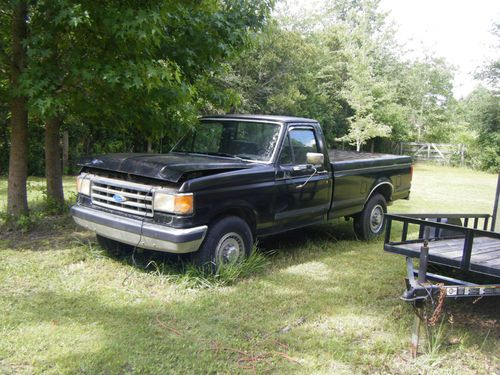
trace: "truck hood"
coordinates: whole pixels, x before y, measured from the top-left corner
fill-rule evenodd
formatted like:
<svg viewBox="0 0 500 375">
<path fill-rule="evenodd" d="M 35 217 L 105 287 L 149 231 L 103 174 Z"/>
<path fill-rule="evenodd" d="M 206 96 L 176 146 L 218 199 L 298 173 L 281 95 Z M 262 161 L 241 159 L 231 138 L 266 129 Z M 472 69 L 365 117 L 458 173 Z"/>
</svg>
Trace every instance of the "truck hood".
<svg viewBox="0 0 500 375">
<path fill-rule="evenodd" d="M 248 168 L 258 165 L 247 161 L 225 157 L 206 155 L 178 153 L 160 154 L 109 154 L 90 157 L 82 159 L 79 165 L 82 167 L 86 167 L 130 174 L 177 183 L 181 179 L 183 175 L 193 172 L 211 172 L 215 173 Z"/>
</svg>

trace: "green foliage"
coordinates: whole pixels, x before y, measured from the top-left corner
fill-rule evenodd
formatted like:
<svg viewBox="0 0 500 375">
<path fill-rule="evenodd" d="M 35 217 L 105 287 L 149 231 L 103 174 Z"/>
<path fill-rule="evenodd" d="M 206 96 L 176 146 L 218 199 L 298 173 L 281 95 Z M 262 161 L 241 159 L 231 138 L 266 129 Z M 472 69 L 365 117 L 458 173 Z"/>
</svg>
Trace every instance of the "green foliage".
<svg viewBox="0 0 500 375">
<path fill-rule="evenodd" d="M 453 68 L 437 56 L 411 61 L 403 57 L 404 49 L 394 40 L 395 30 L 376 0 L 325 1 L 316 15 L 291 14 L 284 1 L 273 20 L 269 13 L 275 1 L 269 0 L 147 1 L 108 1 L 104 4 L 88 0 L 77 3 L 67 0 L 29 2 L 28 68 L 22 79 L 23 92 L 29 97 L 29 175 L 44 175 L 43 138 L 45 120 L 54 115 L 63 117 L 62 131 L 68 131 L 70 143 L 70 174 L 77 171 L 76 162 L 82 155 L 115 152 L 167 151 L 188 128 L 195 125 L 200 114 L 232 112 L 281 114 L 311 117 L 319 120 L 331 148 L 339 140 L 346 141 L 359 149 L 371 139 L 371 145 L 390 149 L 391 143 L 405 141 L 452 142 L 465 144 L 469 150 L 468 161 L 474 167 L 492 170 L 498 169 L 498 62 L 492 61 L 483 68 L 479 75 L 490 87 L 484 92 L 458 102 L 452 98 Z M 8 74 L 11 2 L 5 2 L 0 17 L 0 97 L 8 99 L 11 94 Z M 0 100 L 0 174 L 7 173 L 9 144 L 9 112 L 7 100 Z M 495 23 L 493 32 L 498 35 L 499 26 Z"/>
<path fill-rule="evenodd" d="M 374 109 L 379 106 L 379 103 L 384 101 L 383 96 L 386 95 L 382 88 L 376 81 L 374 72 L 373 43 L 370 37 L 369 30 L 371 30 L 370 24 L 367 13 L 363 13 L 363 17 L 351 20 L 355 24 L 354 28 L 355 39 L 347 43 L 347 48 L 349 55 L 349 59 L 347 71 L 348 79 L 343 90 L 343 95 L 350 106 L 354 110 L 355 114 L 348 118 L 349 124 L 349 132 L 338 140 L 346 140 L 351 144 L 356 146 L 356 150 L 360 151 L 362 146 L 370 139 L 377 137 L 388 137 L 391 132 L 391 127 L 379 122 L 374 117 Z"/>
<path fill-rule="evenodd" d="M 315 53 L 314 46 L 302 39 L 300 34 L 283 30 L 273 24 L 257 37 L 249 47 L 234 62 L 230 68 L 231 76 L 227 77 L 223 83 L 242 94 L 239 102 L 234 109 L 240 112 L 280 114 L 293 113 L 300 113 L 306 98 L 303 78 L 308 72 L 306 62 L 314 59 Z"/>
<path fill-rule="evenodd" d="M 234 93 L 214 89 L 213 77 L 222 74 L 221 62 L 237 55 L 252 33 L 257 31 L 266 23 L 273 0 L 248 1 L 214 0 L 200 2 L 150 1 L 109 1 L 104 4 L 93 1 L 73 2 L 65 0 L 43 1 L 29 3 L 29 36 L 26 42 L 29 59 L 21 84 L 23 93 L 29 98 L 30 128 L 43 128 L 44 121 L 53 116 L 63 117 L 65 130 L 70 131 L 70 143 L 86 152 L 144 150 L 146 142 L 155 143 L 158 148 L 178 137 L 185 127 L 193 124 L 200 113 L 208 108 L 225 109 L 233 102 Z M 0 60 L 0 95 L 9 90 L 7 68 L 10 38 L 10 23 L 11 3 L 0 14 L 2 21 L 0 31 L 0 51 L 5 59 Z M 43 173 L 43 165 L 37 165 L 42 159 L 39 150 L 43 137 L 36 136 L 33 150 L 37 156 L 30 164 L 31 171 L 37 174 Z M 0 103 L 0 132 L 5 128 L 8 115 Z M 2 172 L 5 165 L 4 159 L 8 146 L 0 143 Z"/>
<path fill-rule="evenodd" d="M 494 172 L 500 171 L 500 97 L 493 92 L 483 87 L 478 87 L 466 98 L 458 102 L 454 109 L 454 116 L 458 125 L 451 129 L 452 134 L 451 139 L 466 144 L 468 151 L 468 162 L 473 167 Z"/>
<path fill-rule="evenodd" d="M 40 211 L 35 211 L 27 215 L 21 215 L 17 217 L 10 215 L 6 212 L 0 212 L 0 227 L 4 231 L 18 231 L 22 233 L 27 233 L 33 230 L 34 228 L 39 227 L 43 220 L 46 216 L 44 212 Z"/>
<path fill-rule="evenodd" d="M 321 17 L 293 16 L 287 13 L 286 5 L 282 7 L 282 16 L 278 15 L 278 23 L 271 25 L 255 39 L 235 61 L 230 62 L 229 73 L 219 81 L 220 88 L 229 88 L 239 93 L 240 101 L 231 109 L 236 112 L 252 112 L 296 115 L 317 118 L 322 124 L 327 138 L 331 145 L 337 140 L 352 142 L 358 148 L 369 139 L 390 136 L 392 141 L 436 140 L 446 136 L 450 119 L 449 103 L 453 103 L 451 90 L 453 77 L 449 66 L 441 59 L 429 58 L 423 61 L 406 61 L 400 55 L 401 48 L 394 39 L 395 32 L 378 6 L 378 1 L 350 1 L 326 2 Z"/>
</svg>

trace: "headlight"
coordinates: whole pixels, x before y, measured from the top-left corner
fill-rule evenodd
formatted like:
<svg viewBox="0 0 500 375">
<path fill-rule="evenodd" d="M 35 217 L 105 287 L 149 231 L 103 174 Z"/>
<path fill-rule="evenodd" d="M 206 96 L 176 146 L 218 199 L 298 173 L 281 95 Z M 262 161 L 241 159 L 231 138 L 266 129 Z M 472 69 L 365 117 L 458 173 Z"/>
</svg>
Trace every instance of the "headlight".
<svg viewBox="0 0 500 375">
<path fill-rule="evenodd" d="M 154 196 L 153 207 L 155 211 L 159 211 L 177 214 L 189 214 L 193 213 L 193 193 L 183 194 L 174 194 L 170 192 L 164 191 L 158 190 L 160 191 L 155 191 Z"/>
<path fill-rule="evenodd" d="M 78 176 L 77 177 L 77 193 L 85 195 L 90 196 L 91 184 L 92 175 L 85 173 L 83 173 Z"/>
</svg>

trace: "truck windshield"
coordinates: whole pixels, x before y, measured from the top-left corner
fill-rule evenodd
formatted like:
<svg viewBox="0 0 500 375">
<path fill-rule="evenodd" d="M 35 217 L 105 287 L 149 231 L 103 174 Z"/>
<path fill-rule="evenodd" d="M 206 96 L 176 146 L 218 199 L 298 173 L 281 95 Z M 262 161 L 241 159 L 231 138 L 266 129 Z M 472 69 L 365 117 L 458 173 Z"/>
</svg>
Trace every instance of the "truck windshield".
<svg viewBox="0 0 500 375">
<path fill-rule="evenodd" d="M 183 152 L 225 156 L 257 161 L 267 162 L 271 159 L 278 140 L 281 125 L 269 123 L 238 121 L 203 121 L 197 128 L 186 135 L 172 150 L 172 152 Z"/>
</svg>

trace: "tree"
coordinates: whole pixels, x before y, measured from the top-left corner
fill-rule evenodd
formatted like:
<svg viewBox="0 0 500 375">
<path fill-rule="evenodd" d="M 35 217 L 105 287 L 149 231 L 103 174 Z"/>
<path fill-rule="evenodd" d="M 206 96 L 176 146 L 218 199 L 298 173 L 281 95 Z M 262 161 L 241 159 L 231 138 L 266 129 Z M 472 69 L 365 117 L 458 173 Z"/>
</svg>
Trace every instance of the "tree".
<svg viewBox="0 0 500 375">
<path fill-rule="evenodd" d="M 340 7 L 337 13 L 339 17 L 350 29 L 350 35 L 346 35 L 345 47 L 348 59 L 347 66 L 347 73 L 348 79 L 342 91 L 342 95 L 355 113 L 348 118 L 349 126 L 348 133 L 339 139 L 356 146 L 356 151 L 360 151 L 362 146 L 369 140 L 376 137 L 388 137 L 391 132 L 391 127 L 380 122 L 375 116 L 375 111 L 384 101 L 385 90 L 376 76 L 375 68 L 377 55 L 383 54 L 379 47 L 391 39 L 386 38 L 381 30 L 385 18 L 377 10 L 378 2 L 364 1 L 365 2 L 350 1 Z"/>
<path fill-rule="evenodd" d="M 355 52 L 351 61 L 348 69 L 350 77 L 343 91 L 344 96 L 351 107 L 356 113 L 348 118 L 349 124 L 349 132 L 338 140 L 342 141 L 346 141 L 356 146 L 356 151 L 360 151 L 362 146 L 369 140 L 376 137 L 388 137 L 391 132 L 391 127 L 385 124 L 378 122 L 374 117 L 375 97 L 372 90 L 376 87 L 376 84 L 368 58 L 365 50 L 361 49 Z"/>
<path fill-rule="evenodd" d="M 250 33 L 257 31 L 265 24 L 273 1 L 269 0 L 252 1 L 210 0 L 201 2 L 153 1 L 108 1 L 104 4 L 89 0 L 75 3 L 66 0 L 48 1 L 41 0 L 24 7 L 23 17 L 14 18 L 24 21 L 24 33 L 19 34 L 23 40 L 15 45 L 28 47 L 16 50 L 24 53 L 21 66 L 23 74 L 17 74 L 15 82 L 19 94 L 15 97 L 25 108 L 29 106 L 33 121 L 45 123 L 45 160 L 48 197 L 58 203 L 63 202 L 60 142 L 60 130 L 63 125 L 94 123 L 99 128 L 105 126 L 113 127 L 115 132 L 139 133 L 141 137 L 151 140 L 159 136 L 182 134 L 181 127 L 194 123 L 199 112 L 208 106 L 225 106 L 229 100 L 225 93 L 216 93 L 209 78 L 220 73 L 220 62 L 236 53 L 246 42 Z M 27 156 L 26 148 L 10 147 L 13 155 L 10 159 L 14 166 Z M 13 192 L 20 192 L 25 185 L 26 167 L 23 180 L 9 185 Z M 12 147 L 16 142 L 16 133 L 12 131 Z M 20 211 L 27 212 L 26 198 L 24 193 L 24 208 Z M 13 123 L 19 123 L 16 117 L 12 111 Z M 29 36 L 25 27 L 29 18 Z M 10 167 L 13 174 L 20 169 Z M 0 36 L 4 34 L 2 24 Z"/>
<path fill-rule="evenodd" d="M 27 176 L 28 112 L 26 103 L 27 99 L 21 89 L 21 79 L 26 67 L 27 53 L 24 45 L 28 34 L 27 29 L 27 22 L 28 6 L 26 1 L 16 1 L 3 11 L 11 17 L 11 31 L 10 35 L 11 47 L 9 52 L 2 48 L 5 57 L 4 61 L 8 61 L 10 66 L 9 88 L 8 91 L 10 102 L 10 112 L 11 118 L 10 123 L 11 135 L 9 165 L 8 192 L 8 212 L 15 217 L 28 213 L 26 184 Z M 7 18 L 4 13 L 2 18 Z"/>
<path fill-rule="evenodd" d="M 473 166 L 493 172 L 500 172 L 500 98 L 492 91 L 480 86 L 473 91 L 470 95 L 459 103 L 461 111 L 461 118 L 467 125 L 471 140 L 469 150 L 469 155 L 472 159 Z"/>
<path fill-rule="evenodd" d="M 238 103 L 235 103 L 233 111 L 244 112 L 280 114 L 298 114 L 303 113 L 304 109 L 303 103 L 307 100 L 310 63 L 316 58 L 314 46 L 306 41 L 297 32 L 282 30 L 274 23 L 268 27 L 254 39 L 252 44 L 227 67 L 229 74 L 223 77 L 219 85 L 233 90 L 240 93 Z"/>
</svg>

